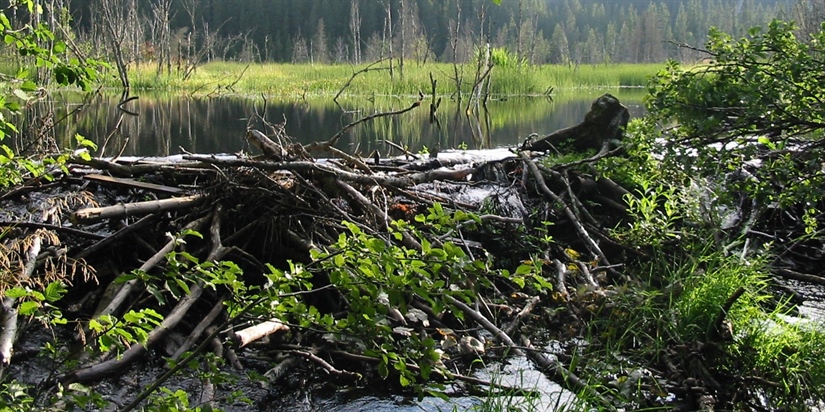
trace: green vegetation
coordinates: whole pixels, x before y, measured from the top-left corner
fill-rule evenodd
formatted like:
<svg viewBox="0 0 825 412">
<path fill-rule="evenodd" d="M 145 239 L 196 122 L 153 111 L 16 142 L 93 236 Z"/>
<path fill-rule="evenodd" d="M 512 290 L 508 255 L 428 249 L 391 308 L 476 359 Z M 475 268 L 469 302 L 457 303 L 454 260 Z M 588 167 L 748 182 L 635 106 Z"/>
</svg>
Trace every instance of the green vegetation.
<svg viewBox="0 0 825 412">
<path fill-rule="evenodd" d="M 70 55 L 66 41 L 56 36 L 46 24 L 28 25 L 22 28 L 15 27 L 3 10 L 0 10 L 0 31 L 3 35 L 3 52 L 13 52 L 30 64 L 31 71 L 18 66 L 12 75 L 0 74 L 0 189 L 21 184 L 24 178 L 39 177 L 50 178 L 48 170 L 63 167 L 68 157 L 65 152 L 62 156 L 53 155 L 45 156 L 41 153 L 36 152 L 39 145 L 48 145 L 48 142 L 25 142 L 12 140 L 19 134 L 17 116 L 21 115 L 26 106 L 41 98 L 42 87 L 52 80 L 59 86 L 75 86 L 87 91 L 98 78 L 98 69 L 105 65 L 101 62 L 92 60 L 82 61 Z M 18 2 L 15 7 L 34 13 L 40 13 L 35 8 L 35 2 L 28 0 Z M 95 146 L 81 136 L 76 136 L 78 147 Z M 42 85 L 35 82 L 44 73 L 48 73 L 49 78 Z M 28 153 L 22 151 L 23 147 L 28 147 Z"/>
<path fill-rule="evenodd" d="M 153 67 L 143 66 L 130 72 L 131 86 L 138 90 L 163 90 L 202 94 L 215 93 L 229 93 L 255 96 L 260 94 L 291 98 L 296 96 L 319 95 L 334 96 L 354 74 L 369 66 L 290 64 L 249 64 L 222 62 L 214 62 L 199 67 L 189 79 L 183 81 L 177 73 L 157 75 Z M 567 91 L 584 88 L 597 88 L 642 87 L 662 66 L 658 64 L 613 64 L 609 65 L 582 65 L 578 66 L 556 65 L 526 66 L 494 66 L 490 93 L 499 96 L 516 96 L 543 95 L 550 90 Z M 419 92 L 431 92 L 430 74 L 438 80 L 438 93 L 450 95 L 456 92 L 452 65 L 441 63 L 407 66 L 402 80 L 398 72 L 391 78 L 386 63 L 370 66 L 371 70 L 356 76 L 345 90 L 345 94 L 362 96 L 381 95 L 398 95 L 417 96 Z M 461 82 L 463 93 L 469 93 L 474 75 L 473 69 L 466 68 Z M 117 78 L 108 77 L 109 87 L 118 87 Z"/>
<path fill-rule="evenodd" d="M 482 292 L 495 291 L 495 304 L 504 307 L 528 296 L 541 296 L 543 314 L 559 324 L 557 339 L 568 338 L 563 382 L 582 382 L 576 406 L 589 411 L 595 404 L 652 409 L 673 407 L 673 396 L 696 407 L 707 400 L 724 409 L 779 408 L 802 410 L 825 399 L 825 332 L 822 323 L 794 319 L 794 305 L 771 286 L 771 276 L 789 262 L 805 267 L 792 249 L 802 243 L 823 247 L 823 126 L 825 27 L 808 42 L 798 40 L 791 23 L 773 22 L 764 31 L 754 29 L 741 41 L 713 30 L 707 47 L 714 59 L 706 66 L 685 69 L 672 61 L 649 82 L 648 116 L 628 125 L 623 155 L 558 171 L 569 158 L 547 160 L 545 179 L 593 174 L 619 182 L 628 192 L 623 197 L 626 214 L 604 237 L 623 251 L 621 274 L 608 280 L 607 269 L 598 269 L 601 285 L 582 283 L 568 293 L 558 277 L 584 275 L 581 253 L 559 245 L 547 202 L 526 205 L 536 227 L 520 226 L 516 237 L 510 229 L 505 238 L 509 255 L 498 258 L 484 250 L 474 254 L 451 239 L 457 229 L 480 230 L 482 216 L 433 203 L 426 211 L 393 204 L 407 218 L 386 222 L 388 211 L 379 211 L 381 232 L 363 229 L 356 221 L 335 221 L 318 232 L 319 245 L 307 242 L 305 261 L 259 262 L 245 251 L 245 265 L 264 269 L 255 278 L 231 260 L 202 261 L 183 247 L 188 243 L 211 250 L 209 256 L 228 253 L 220 243 L 219 207 L 214 208 L 212 245 L 206 245 L 200 232 L 188 229 L 173 237 L 161 272 L 136 270 L 116 277 L 115 284 L 139 284 L 144 292 L 138 307 L 89 319 L 69 319 L 61 305 L 71 291 L 71 271 L 94 276 L 84 262 L 59 260 L 63 265 L 47 265 L 44 277 L 29 281 L 43 242 L 57 246 L 59 238 L 39 232 L 14 240 L 10 230 L 0 235 L 1 288 L 5 318 L 25 317 L 52 332 L 68 325 L 92 338 L 83 350 L 90 355 L 110 354 L 113 363 L 145 350 L 179 306 L 205 292 L 216 297 L 227 318 L 198 346 L 169 360 L 168 371 L 123 408 L 129 411 L 148 399 L 148 410 L 213 410 L 164 381 L 182 369 L 204 383 L 232 385 L 238 377 L 224 371 L 222 358 L 205 352 L 205 344 L 235 322 L 276 320 L 330 348 L 360 348 L 360 353 L 343 353 L 368 366 L 353 372 L 331 366 L 325 371 L 354 380 L 384 381 L 400 392 L 443 395 L 443 381 L 457 377 L 444 363 L 444 351 L 456 349 L 456 337 L 473 329 L 467 305 L 484 302 Z M 144 69 L 132 73 L 133 86 L 199 93 L 220 87 L 237 94 L 332 95 L 359 67 L 320 65 L 252 65 L 214 63 L 201 67 L 185 82 Z M 499 96 L 543 94 L 548 88 L 636 86 L 645 83 L 647 66 L 533 66 L 500 48 L 492 53 L 495 66 L 490 92 Z M 81 385 L 66 334 L 54 333 L 35 356 L 54 365 L 49 381 L 61 381 L 50 390 L 25 385 L 6 373 L 0 383 L 0 406 L 5 410 L 104 408 L 108 401 L 95 389 Z M 14 120 L 40 90 L 33 74 L 23 71 L 2 79 L 0 98 L 0 186 L 5 194 L 64 166 L 71 159 L 67 153 L 25 154 L 5 142 L 22 135 Z M 43 26 L 15 27 L 0 14 L 5 44 L 62 85 L 89 86 L 96 78 L 98 64 L 64 58 L 67 46 Z M 389 81 L 384 70 L 357 76 L 346 90 L 351 95 L 415 95 L 430 88 L 430 72 L 449 79 L 454 65 L 408 65 L 403 76 Z M 538 407 L 531 398 L 512 392 L 497 400 L 490 391 L 480 410 Z M 267 192 L 286 192 L 305 209 L 308 196 L 331 197 L 316 187 L 299 196 L 276 177 L 266 176 Z M 238 202 L 235 196 L 227 206 L 255 216 L 259 202 Z M 451 321 L 467 329 L 457 332 L 430 324 Z M 227 394 L 227 402 L 249 402 L 241 392 Z M 551 269 L 551 250 L 567 258 Z M 16 323 L 4 320 L 4 332 L 16 333 Z M 526 162 L 510 174 L 525 174 Z M 479 355 L 471 345 L 463 355 Z M 78 135 L 78 146 L 92 146 Z M 35 14 L 33 1 L 22 1 Z"/>
</svg>

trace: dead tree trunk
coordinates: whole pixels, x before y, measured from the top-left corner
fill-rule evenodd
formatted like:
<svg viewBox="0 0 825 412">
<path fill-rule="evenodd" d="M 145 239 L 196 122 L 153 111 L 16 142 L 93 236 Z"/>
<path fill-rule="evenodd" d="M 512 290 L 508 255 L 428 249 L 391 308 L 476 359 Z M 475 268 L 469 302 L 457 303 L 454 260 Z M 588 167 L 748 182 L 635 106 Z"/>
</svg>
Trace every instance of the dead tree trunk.
<svg viewBox="0 0 825 412">
<path fill-rule="evenodd" d="M 535 142 L 526 142 L 523 147 L 524 150 L 537 151 L 551 151 L 562 152 L 571 150 L 580 152 L 593 149 L 605 152 L 621 140 L 629 119 L 629 110 L 620 103 L 618 99 L 609 94 L 604 94 L 593 102 L 590 110 L 583 121 L 577 125 L 556 131 Z"/>
</svg>

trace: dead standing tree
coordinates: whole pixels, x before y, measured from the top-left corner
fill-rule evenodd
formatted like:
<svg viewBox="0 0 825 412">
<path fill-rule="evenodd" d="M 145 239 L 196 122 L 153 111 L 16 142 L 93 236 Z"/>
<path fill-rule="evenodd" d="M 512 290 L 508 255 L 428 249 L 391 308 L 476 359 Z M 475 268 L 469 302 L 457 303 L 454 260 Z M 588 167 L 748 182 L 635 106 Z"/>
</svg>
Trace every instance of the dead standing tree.
<svg viewBox="0 0 825 412">
<path fill-rule="evenodd" d="M 224 21 L 212 34 L 206 21 L 202 21 L 200 29 L 198 28 L 197 21 L 198 14 L 197 13 L 200 8 L 200 0 L 183 0 L 182 3 L 188 17 L 190 26 L 185 38 L 180 40 L 180 49 L 179 54 L 181 59 L 184 64 L 182 71 L 182 76 L 183 80 L 188 80 L 200 64 L 209 56 L 213 54 L 218 44 L 219 39 L 217 35 L 223 26 L 228 20 Z M 231 36 L 225 40 L 227 45 L 232 45 L 240 39 L 246 39 L 245 35 L 240 34 L 235 36 Z"/>
<path fill-rule="evenodd" d="M 157 53 L 157 73 L 160 74 L 166 69 L 167 74 L 171 73 L 172 65 L 172 39 L 170 22 L 173 17 L 171 10 L 172 0 L 158 0 L 152 3 L 151 8 L 154 19 L 152 24 L 153 28 L 152 32 L 154 38 L 154 42 L 158 48 Z"/>
<path fill-rule="evenodd" d="M 130 90 L 130 84 L 128 76 L 128 66 L 132 61 L 132 50 L 136 50 L 138 45 L 142 40 L 142 28 L 136 2 L 135 0 L 97 0 L 96 17 L 93 21 L 97 21 L 101 25 L 98 29 L 102 30 L 103 39 L 109 50 L 116 66 L 122 87 L 126 90 Z"/>
</svg>

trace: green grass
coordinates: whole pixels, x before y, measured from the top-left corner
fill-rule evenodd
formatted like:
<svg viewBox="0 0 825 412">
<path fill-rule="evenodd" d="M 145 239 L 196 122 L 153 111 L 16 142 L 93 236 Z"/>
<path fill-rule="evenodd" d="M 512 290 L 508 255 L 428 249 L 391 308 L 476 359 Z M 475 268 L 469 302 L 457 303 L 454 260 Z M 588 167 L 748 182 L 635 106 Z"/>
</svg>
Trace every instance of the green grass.
<svg viewBox="0 0 825 412">
<path fill-rule="evenodd" d="M 664 361 L 663 355 L 668 354 L 671 362 L 680 362 L 693 351 L 704 355 L 699 359 L 678 364 L 685 376 L 694 376 L 701 380 L 706 376 L 699 364 L 718 377 L 731 376 L 741 380 L 750 375 L 760 380 L 738 382 L 735 386 L 763 395 L 770 405 L 786 407 L 790 410 L 806 410 L 806 401 L 825 399 L 825 329 L 821 322 L 803 321 L 788 316 L 791 307 L 775 299 L 769 292 L 768 264 L 759 260 L 746 261 L 708 249 L 695 248 L 694 254 L 680 259 L 673 255 L 654 258 L 633 272 L 638 275 L 639 287 L 615 290 L 609 305 L 600 309 L 589 324 L 586 339 L 591 345 L 581 357 L 586 360 L 581 368 L 580 377 L 589 373 L 593 382 L 600 382 L 606 376 L 616 376 L 628 403 L 650 395 L 626 383 L 632 378 L 622 376 L 629 371 L 643 369 Z M 745 290 L 723 318 L 731 324 L 732 336 L 724 339 L 716 335 L 715 328 L 721 308 L 740 287 Z M 611 358 L 616 353 L 624 354 L 620 360 Z"/>
<path fill-rule="evenodd" d="M 288 97 L 314 95 L 335 95 L 353 75 L 368 66 L 292 64 L 246 64 L 226 62 L 214 62 L 199 67 L 189 79 L 183 81 L 178 73 L 157 76 L 154 66 L 144 65 L 132 69 L 130 76 L 132 86 L 138 90 L 162 90 L 204 94 L 228 90 L 238 94 L 261 95 Z M 646 86 L 648 77 L 660 69 L 662 64 L 613 64 L 569 66 L 550 65 L 519 67 L 496 67 L 492 73 L 491 92 L 496 95 L 541 95 L 551 89 L 561 91 L 585 88 L 606 88 Z M 346 89 L 346 94 L 359 95 L 416 95 L 420 92 L 429 93 L 431 89 L 430 74 L 438 80 L 438 93 L 451 94 L 455 92 L 454 69 L 450 63 L 431 63 L 424 65 L 409 63 L 405 65 L 403 79 L 397 67 L 391 80 L 387 62 L 373 66 L 373 70 L 359 74 Z M 462 90 L 467 93 L 472 86 L 475 73 L 475 65 L 464 65 L 462 69 Z M 114 87 L 119 86 L 115 77 L 108 76 L 107 85 Z"/>
</svg>

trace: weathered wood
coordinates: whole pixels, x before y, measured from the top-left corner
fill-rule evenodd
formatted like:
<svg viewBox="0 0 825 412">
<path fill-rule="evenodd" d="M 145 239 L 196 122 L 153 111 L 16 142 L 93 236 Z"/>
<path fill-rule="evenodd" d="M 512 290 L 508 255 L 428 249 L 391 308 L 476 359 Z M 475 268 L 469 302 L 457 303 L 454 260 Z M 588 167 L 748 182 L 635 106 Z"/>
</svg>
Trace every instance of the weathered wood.
<svg viewBox="0 0 825 412">
<path fill-rule="evenodd" d="M 0 332 L 0 364 L 5 365 L 10 364 L 13 351 L 13 346 L 18 332 L 17 319 L 18 311 L 16 305 L 18 299 L 10 297 L 4 297 L 2 300 L 2 332 Z M 26 261 L 22 271 L 19 277 L 19 281 L 23 282 L 29 279 L 33 274 L 36 264 L 37 257 L 41 250 L 42 240 L 40 235 L 35 235 L 31 241 L 26 253 Z"/>
<path fill-rule="evenodd" d="M 522 149 L 532 151 L 553 151 L 564 152 L 570 149 L 579 152 L 593 149 L 601 151 L 607 151 L 622 139 L 623 132 L 629 120 L 629 110 L 620 103 L 618 99 L 610 94 L 605 94 L 594 101 L 589 112 L 585 115 L 585 119 L 577 125 L 556 131 L 535 142 L 525 144 Z"/>
<path fill-rule="evenodd" d="M 160 192 L 175 195 L 183 194 L 185 190 L 175 187 L 144 182 L 143 182 L 128 178 L 120 178 L 97 174 L 88 174 L 83 177 L 84 179 L 104 183 L 111 183 L 156 192 Z"/>
<path fill-rule="evenodd" d="M 289 327 L 276 319 L 273 319 L 268 321 L 260 323 L 233 333 L 231 338 L 235 346 L 239 348 L 246 346 L 250 343 L 277 332 L 284 332 L 289 330 Z"/>
<path fill-rule="evenodd" d="M 282 161 L 286 159 L 289 154 L 282 144 L 277 143 L 272 140 L 263 133 L 254 129 L 247 130 L 246 138 L 249 143 L 261 150 L 266 157 L 275 161 Z"/>
<path fill-rule="evenodd" d="M 476 322 L 506 345 L 514 355 L 524 355 L 541 368 L 547 376 L 559 384 L 575 393 L 586 392 L 589 398 L 607 410 L 615 410 L 605 398 L 586 382 L 564 367 L 561 363 L 546 356 L 541 352 L 535 349 L 526 338 L 523 339 L 525 351 L 521 349 L 510 336 L 491 322 L 477 311 L 450 295 L 445 295 L 446 300 L 460 310 L 468 317 Z"/>
<path fill-rule="evenodd" d="M 139 280 L 135 278 L 123 283 L 111 283 L 109 287 L 106 291 L 105 296 L 99 303 L 97 308 L 94 313 L 94 317 L 98 317 L 115 313 L 126 300 L 132 291 L 138 288 L 141 284 Z M 154 255 L 140 266 L 138 270 L 146 272 L 162 262 L 168 253 L 175 249 L 178 243 L 178 239 L 172 239 Z M 206 216 L 195 220 L 190 223 L 184 228 L 199 231 L 210 217 Z"/>
<path fill-rule="evenodd" d="M 193 195 L 189 196 L 179 197 L 151 201 L 120 204 L 106 207 L 90 208 L 82 209 L 73 213 L 71 217 L 72 222 L 77 223 L 92 223 L 107 219 L 150 214 L 159 212 L 183 209 L 194 206 L 204 201 L 205 197 L 201 195 Z"/>
<path fill-rule="evenodd" d="M 331 177 L 359 184 L 372 185 L 378 184 L 387 187 L 402 188 L 439 180 L 446 180 L 463 181 L 477 169 L 471 168 L 456 170 L 441 169 L 403 175 L 367 175 L 340 169 L 328 163 L 323 163 L 304 161 L 282 162 L 257 161 L 227 158 L 223 159 L 207 156 L 188 155 L 183 158 L 190 160 L 196 160 L 223 166 L 236 167 L 251 167 L 268 170 L 312 171 L 321 173 Z"/>
</svg>

